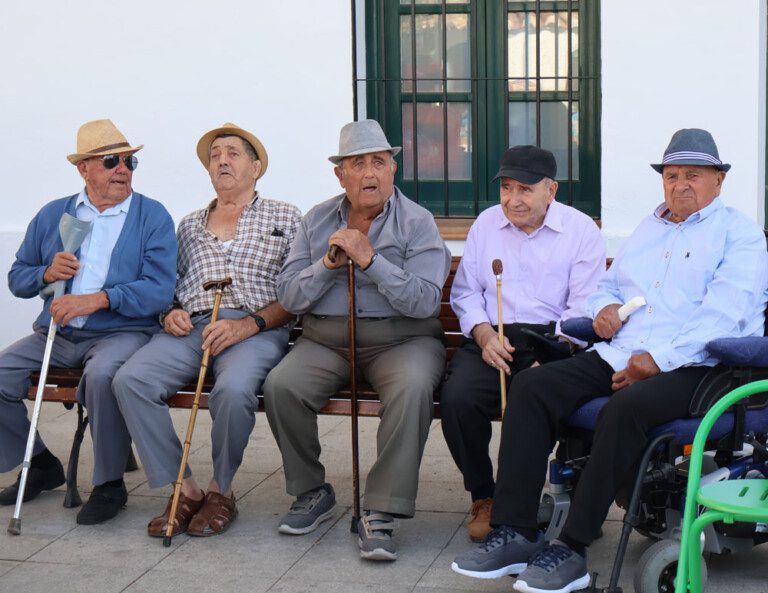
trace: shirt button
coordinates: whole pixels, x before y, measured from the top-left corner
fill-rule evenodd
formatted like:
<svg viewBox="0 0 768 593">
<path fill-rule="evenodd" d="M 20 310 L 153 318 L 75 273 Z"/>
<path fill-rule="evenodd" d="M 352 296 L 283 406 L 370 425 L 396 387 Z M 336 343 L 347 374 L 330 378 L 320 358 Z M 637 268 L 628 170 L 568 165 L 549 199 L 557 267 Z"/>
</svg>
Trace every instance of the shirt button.
<svg viewBox="0 0 768 593">
<path fill-rule="evenodd" d="M 648 314 L 652 314 L 653 312 L 653 307 L 651 306 L 649 306 L 647 310 Z"/>
<path fill-rule="evenodd" d="M 645 339 L 644 338 L 640 338 L 639 341 L 641 344 L 645 343 Z"/>
<path fill-rule="evenodd" d="M 670 257 L 670 253 L 667 251 L 664 256 L 666 260 L 667 259 Z"/>
<path fill-rule="evenodd" d="M 661 284 L 658 280 L 657 282 L 655 282 L 654 286 L 655 288 L 659 288 Z"/>
</svg>

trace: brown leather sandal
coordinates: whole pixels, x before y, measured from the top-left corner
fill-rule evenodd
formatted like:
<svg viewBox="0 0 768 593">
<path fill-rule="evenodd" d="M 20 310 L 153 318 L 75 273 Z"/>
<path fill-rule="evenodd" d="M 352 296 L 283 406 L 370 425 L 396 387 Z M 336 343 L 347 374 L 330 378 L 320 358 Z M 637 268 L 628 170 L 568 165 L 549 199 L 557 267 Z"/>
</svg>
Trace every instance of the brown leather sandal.
<svg viewBox="0 0 768 593">
<path fill-rule="evenodd" d="M 205 496 L 203 505 L 191 521 L 187 530 L 187 535 L 198 537 L 207 537 L 217 535 L 227 530 L 237 517 L 238 513 L 235 502 L 235 498 L 234 494 L 229 498 L 218 493 L 214 492 L 208 492 Z"/>
<path fill-rule="evenodd" d="M 171 535 L 174 536 L 186 532 L 192 519 L 203 505 L 205 498 L 198 500 L 193 500 L 180 493 L 179 501 L 176 510 L 174 524 L 175 526 Z M 149 523 L 147 528 L 149 537 L 165 537 L 172 503 L 173 495 L 169 499 L 165 510 L 163 514 L 152 519 Z"/>
</svg>

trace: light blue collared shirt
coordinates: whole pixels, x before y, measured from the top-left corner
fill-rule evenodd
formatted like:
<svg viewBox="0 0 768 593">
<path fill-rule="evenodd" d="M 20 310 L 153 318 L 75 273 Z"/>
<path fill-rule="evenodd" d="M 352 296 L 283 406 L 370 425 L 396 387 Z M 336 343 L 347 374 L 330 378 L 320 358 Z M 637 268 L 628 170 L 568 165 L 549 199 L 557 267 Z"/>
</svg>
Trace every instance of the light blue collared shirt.
<svg viewBox="0 0 768 593">
<path fill-rule="evenodd" d="M 80 270 L 73 280 L 71 294 L 92 294 L 101 290 L 106 280 L 109 269 L 112 252 L 123 228 L 130 206 L 133 193 L 122 202 L 101 212 L 93 206 L 84 189 L 79 195 L 76 201 L 76 215 L 78 219 L 92 222 L 92 229 L 85 238 L 80 248 Z M 77 328 L 82 328 L 88 316 L 80 316 L 71 320 L 70 325 Z"/>
<path fill-rule="evenodd" d="M 677 224 L 664 219 L 666 204 L 660 205 L 652 215 L 643 220 L 620 250 L 612 265 L 598 284 L 598 290 L 586 299 L 587 313 L 593 317 L 607 305 L 624 303 L 636 296 L 644 296 L 648 304 L 633 313 L 612 340 L 594 345 L 599 355 L 617 371 L 624 369 L 633 353 L 649 352 L 662 372 L 693 365 L 712 366 L 718 362 L 704 351 L 707 341 L 723 337 L 763 336 L 765 306 L 768 299 L 768 258 L 764 234 L 755 222 L 739 211 L 726 206 L 717 198 L 711 204 Z"/>
</svg>

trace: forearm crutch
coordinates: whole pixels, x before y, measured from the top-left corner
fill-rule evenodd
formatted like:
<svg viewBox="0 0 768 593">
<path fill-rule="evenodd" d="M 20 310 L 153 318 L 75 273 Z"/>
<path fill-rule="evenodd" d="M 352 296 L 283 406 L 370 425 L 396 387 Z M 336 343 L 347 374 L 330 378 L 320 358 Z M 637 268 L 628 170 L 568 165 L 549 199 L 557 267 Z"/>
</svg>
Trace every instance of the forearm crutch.
<svg viewBox="0 0 768 593">
<path fill-rule="evenodd" d="M 504 349 L 503 318 L 502 291 L 502 279 L 503 265 L 501 259 L 494 259 L 492 263 L 492 270 L 496 280 L 497 307 L 498 327 L 498 335 L 500 346 Z M 503 419 L 505 413 L 507 396 L 506 391 L 506 375 L 503 369 L 499 367 L 501 395 L 501 415 Z"/>
<path fill-rule="evenodd" d="M 353 510 L 350 529 L 352 533 L 357 533 L 360 516 L 360 490 L 359 467 L 358 424 L 358 408 L 356 362 L 356 312 L 355 279 L 354 262 L 348 257 L 347 268 L 348 292 L 348 315 L 349 347 L 348 354 L 350 367 L 351 417 L 352 449 Z M 334 264 L 340 250 L 338 246 L 332 244 L 327 255 L 330 261 Z"/>
<path fill-rule="evenodd" d="M 37 429 L 54 339 L 58 328 L 51 315 L 41 369 L 22 467 L 16 503 L 13 516 L 10 520 L 7 530 L 10 534 L 17 535 L 21 534 L 21 523 L 20 514 L 37 433 Z M 59 224 L 59 233 L 62 241 L 63 251 L 74 253 L 80 246 L 91 228 L 91 223 L 87 221 L 82 221 L 64 212 Z M 53 284 L 53 300 L 65 294 L 66 280 L 59 280 Z M 47 287 L 40 292 L 43 297 L 49 295 L 51 291 Z"/>
<path fill-rule="evenodd" d="M 163 546 L 170 547 L 172 540 L 172 535 L 175 524 L 175 516 L 180 496 L 182 483 L 188 460 L 192 436 L 194 429 L 199 406 L 199 402 L 207 372 L 210 353 L 210 348 L 206 348 L 203 353 L 197 384 L 188 425 L 177 479 L 174 483 L 174 488 L 171 507 L 166 530 L 166 534 L 163 540 Z M 203 287 L 204 291 L 216 288 L 210 323 L 216 322 L 224 288 L 232 283 L 232 279 L 228 277 L 223 279 L 204 282 Z"/>
</svg>

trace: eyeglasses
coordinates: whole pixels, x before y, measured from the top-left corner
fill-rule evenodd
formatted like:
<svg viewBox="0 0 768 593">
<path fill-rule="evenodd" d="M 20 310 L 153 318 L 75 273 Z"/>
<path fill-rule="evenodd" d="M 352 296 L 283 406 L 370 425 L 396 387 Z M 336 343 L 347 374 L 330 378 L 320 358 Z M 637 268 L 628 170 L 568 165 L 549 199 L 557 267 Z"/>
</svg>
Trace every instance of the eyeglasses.
<svg viewBox="0 0 768 593">
<path fill-rule="evenodd" d="M 116 168 L 119 164 L 121 157 L 116 154 L 103 156 L 101 159 L 104 168 L 108 170 Z M 122 160 L 128 170 L 134 171 L 138 165 L 138 158 L 133 155 L 122 157 Z"/>
</svg>

